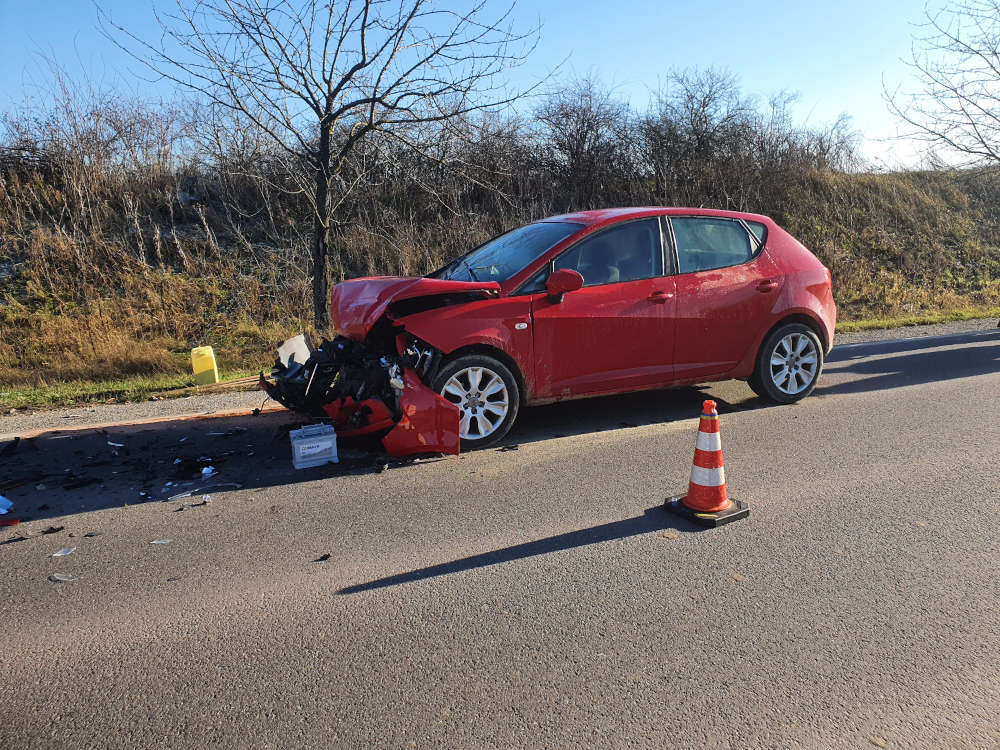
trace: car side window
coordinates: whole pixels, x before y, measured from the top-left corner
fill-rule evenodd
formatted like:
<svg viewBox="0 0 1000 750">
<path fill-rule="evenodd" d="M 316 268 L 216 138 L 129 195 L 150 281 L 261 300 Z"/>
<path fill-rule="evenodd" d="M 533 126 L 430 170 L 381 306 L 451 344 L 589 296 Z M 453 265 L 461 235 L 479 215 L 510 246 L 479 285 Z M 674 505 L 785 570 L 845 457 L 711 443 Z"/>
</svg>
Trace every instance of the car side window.
<svg viewBox="0 0 1000 750">
<path fill-rule="evenodd" d="M 662 275 L 661 235 L 658 219 L 653 218 L 628 222 L 612 227 L 580 241 L 557 258 L 554 265 L 555 270 L 566 268 L 578 271 L 584 277 L 584 287 L 645 279 Z"/>
<path fill-rule="evenodd" d="M 762 246 L 766 244 L 767 230 L 766 226 L 760 222 L 752 221 L 747 221 L 746 223 L 758 241 L 759 245 Z"/>
<path fill-rule="evenodd" d="M 708 218 L 682 218 L 671 218 L 677 249 L 679 265 L 679 273 L 688 273 L 739 265 L 750 260 L 754 252 L 754 245 L 751 241 L 751 236 L 740 222 L 728 219 Z"/>
</svg>

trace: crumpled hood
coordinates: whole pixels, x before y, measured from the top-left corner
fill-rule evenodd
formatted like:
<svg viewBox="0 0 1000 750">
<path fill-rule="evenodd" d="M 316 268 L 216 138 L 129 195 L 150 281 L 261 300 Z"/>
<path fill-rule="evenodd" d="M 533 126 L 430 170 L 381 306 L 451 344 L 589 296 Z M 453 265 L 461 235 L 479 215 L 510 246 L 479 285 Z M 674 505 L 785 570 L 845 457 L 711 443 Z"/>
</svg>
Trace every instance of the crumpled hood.
<svg viewBox="0 0 1000 750">
<path fill-rule="evenodd" d="M 500 285 L 496 282 L 469 282 L 420 277 L 369 277 L 349 280 L 335 285 L 331 294 L 330 310 L 333 327 L 342 336 L 358 341 L 364 340 L 373 325 L 382 317 L 389 305 L 395 301 L 431 295 L 474 292 L 499 293 Z"/>
</svg>

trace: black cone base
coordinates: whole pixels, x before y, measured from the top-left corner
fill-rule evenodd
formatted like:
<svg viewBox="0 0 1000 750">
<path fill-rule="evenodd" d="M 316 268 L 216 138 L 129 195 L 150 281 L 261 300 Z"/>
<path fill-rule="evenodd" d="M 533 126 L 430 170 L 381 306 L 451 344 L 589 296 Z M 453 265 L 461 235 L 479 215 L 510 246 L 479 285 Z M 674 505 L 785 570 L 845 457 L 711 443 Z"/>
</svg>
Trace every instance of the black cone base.
<svg viewBox="0 0 1000 750">
<path fill-rule="evenodd" d="M 747 517 L 751 510 L 747 504 L 737 500 L 730 500 L 730 507 L 721 511 L 708 513 L 693 510 L 687 507 L 683 501 L 686 496 L 675 496 L 667 499 L 664 503 L 663 508 L 680 516 L 694 523 L 707 527 L 718 527 Z"/>
</svg>

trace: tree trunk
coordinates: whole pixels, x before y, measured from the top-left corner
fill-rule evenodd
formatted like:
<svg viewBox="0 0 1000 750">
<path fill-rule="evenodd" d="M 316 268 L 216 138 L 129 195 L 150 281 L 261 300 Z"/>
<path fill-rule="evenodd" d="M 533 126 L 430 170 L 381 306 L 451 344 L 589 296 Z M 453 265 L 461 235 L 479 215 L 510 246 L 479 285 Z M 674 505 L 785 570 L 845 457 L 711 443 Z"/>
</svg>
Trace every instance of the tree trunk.
<svg viewBox="0 0 1000 750">
<path fill-rule="evenodd" d="M 313 276 L 312 280 L 314 315 L 314 325 L 317 331 L 321 331 L 329 327 L 328 296 L 328 289 L 326 268 L 328 253 L 328 230 L 317 215 L 314 219 L 314 231 L 312 253 Z"/>
<path fill-rule="evenodd" d="M 317 331 L 324 331 L 330 324 L 328 309 L 327 263 L 329 247 L 329 230 L 330 222 L 328 198 L 330 170 L 330 129 L 326 123 L 321 123 L 320 136 L 316 155 L 317 163 L 313 241 L 312 249 L 314 325 Z"/>
</svg>

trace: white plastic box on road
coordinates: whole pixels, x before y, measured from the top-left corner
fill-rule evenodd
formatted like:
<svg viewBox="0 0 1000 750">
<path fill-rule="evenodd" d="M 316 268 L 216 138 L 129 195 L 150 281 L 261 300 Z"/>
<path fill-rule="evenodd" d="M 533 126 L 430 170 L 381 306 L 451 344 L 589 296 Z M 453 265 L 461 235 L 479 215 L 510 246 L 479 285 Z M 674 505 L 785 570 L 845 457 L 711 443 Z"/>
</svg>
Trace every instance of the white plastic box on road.
<svg viewBox="0 0 1000 750">
<path fill-rule="evenodd" d="M 289 431 L 292 450 L 293 464 L 296 469 L 310 468 L 330 463 L 338 463 L 338 458 L 335 429 L 330 425 L 324 424 L 307 425 L 301 429 Z"/>
</svg>

